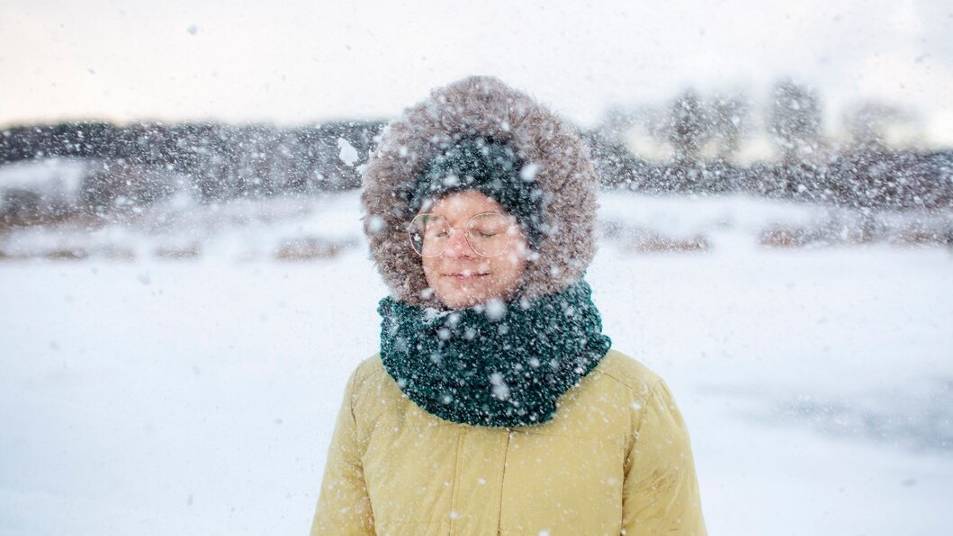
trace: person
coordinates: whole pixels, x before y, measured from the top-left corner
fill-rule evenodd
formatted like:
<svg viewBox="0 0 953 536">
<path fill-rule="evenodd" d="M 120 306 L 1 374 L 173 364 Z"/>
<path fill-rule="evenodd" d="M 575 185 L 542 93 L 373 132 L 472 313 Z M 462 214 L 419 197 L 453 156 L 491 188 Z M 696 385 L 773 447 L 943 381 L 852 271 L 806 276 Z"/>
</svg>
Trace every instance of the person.
<svg viewBox="0 0 953 536">
<path fill-rule="evenodd" d="M 381 318 L 380 349 L 357 366 L 349 378 L 330 443 L 310 535 L 594 535 L 707 534 L 688 429 L 665 380 L 641 362 L 612 347 L 584 276 L 595 251 L 596 174 L 586 146 L 568 124 L 528 95 L 491 76 L 470 76 L 440 88 L 385 127 L 363 173 L 363 223 L 373 261 L 391 291 L 377 306 Z"/>
</svg>

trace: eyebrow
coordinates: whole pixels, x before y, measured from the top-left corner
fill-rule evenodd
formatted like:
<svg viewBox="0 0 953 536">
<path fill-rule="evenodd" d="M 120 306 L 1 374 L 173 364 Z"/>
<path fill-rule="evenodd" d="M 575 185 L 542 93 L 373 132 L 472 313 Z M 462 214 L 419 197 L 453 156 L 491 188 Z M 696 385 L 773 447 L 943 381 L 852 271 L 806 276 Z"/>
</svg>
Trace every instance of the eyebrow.
<svg viewBox="0 0 953 536">
<path fill-rule="evenodd" d="M 496 212 L 502 214 L 504 214 L 498 210 L 494 209 L 488 209 L 484 210 L 480 210 L 461 218 L 464 222 L 476 215 L 491 212 Z M 453 221 L 448 217 L 442 213 L 430 211 L 429 213 L 434 215 L 439 216 L 451 223 L 451 225 L 455 225 L 458 221 Z"/>
</svg>

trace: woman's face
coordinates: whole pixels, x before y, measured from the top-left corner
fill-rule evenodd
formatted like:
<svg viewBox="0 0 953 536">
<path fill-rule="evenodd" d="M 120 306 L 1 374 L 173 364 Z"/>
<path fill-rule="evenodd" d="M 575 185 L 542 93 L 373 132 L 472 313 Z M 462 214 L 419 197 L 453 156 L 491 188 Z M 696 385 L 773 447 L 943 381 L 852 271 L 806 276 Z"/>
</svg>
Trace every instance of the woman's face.
<svg viewBox="0 0 953 536">
<path fill-rule="evenodd" d="M 457 309 L 483 303 L 492 298 L 506 299 L 517 286 L 525 269 L 528 246 L 517 222 L 493 199 L 475 190 L 466 190 L 445 195 L 425 211 L 433 216 L 438 225 L 429 225 L 423 239 L 424 252 L 435 245 L 430 254 L 422 256 L 423 267 L 429 286 L 444 305 L 450 308 Z M 473 216 L 495 211 L 504 217 Z M 482 255 L 471 247 L 471 241 L 478 249 L 489 243 Z M 470 242 L 466 239 L 469 231 Z M 433 255 L 438 249 L 440 254 Z"/>
</svg>

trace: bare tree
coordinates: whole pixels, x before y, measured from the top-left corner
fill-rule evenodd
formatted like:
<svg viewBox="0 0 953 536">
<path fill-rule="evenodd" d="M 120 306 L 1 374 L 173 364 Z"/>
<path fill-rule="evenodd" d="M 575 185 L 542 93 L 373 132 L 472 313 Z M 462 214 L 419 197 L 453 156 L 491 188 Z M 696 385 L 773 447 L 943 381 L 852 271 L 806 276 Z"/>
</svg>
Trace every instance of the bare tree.
<svg viewBox="0 0 953 536">
<path fill-rule="evenodd" d="M 750 105 L 744 95 L 734 95 L 732 96 L 717 96 L 710 102 L 708 114 L 712 139 L 716 144 L 716 157 L 723 161 L 729 160 L 738 150 L 742 139 L 747 131 L 749 124 Z"/>
<path fill-rule="evenodd" d="M 819 98 L 815 90 L 788 79 L 778 81 L 773 90 L 772 100 L 768 114 L 769 132 L 777 145 L 786 162 L 793 162 L 803 160 L 818 151 L 821 133 L 821 107 Z"/>
<path fill-rule="evenodd" d="M 692 89 L 688 89 L 676 98 L 671 109 L 669 129 L 669 140 L 673 145 L 676 162 L 685 163 L 698 162 L 700 149 L 709 133 L 708 124 L 704 108 L 698 94 Z"/>
</svg>

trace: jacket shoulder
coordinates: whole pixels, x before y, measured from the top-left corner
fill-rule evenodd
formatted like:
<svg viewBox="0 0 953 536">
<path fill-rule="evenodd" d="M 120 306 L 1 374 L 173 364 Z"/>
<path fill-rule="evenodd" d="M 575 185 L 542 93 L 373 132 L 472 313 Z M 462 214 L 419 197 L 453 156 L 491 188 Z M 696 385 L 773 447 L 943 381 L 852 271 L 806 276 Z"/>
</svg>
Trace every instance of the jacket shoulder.
<svg viewBox="0 0 953 536">
<path fill-rule="evenodd" d="M 351 373 L 349 381 L 349 389 L 355 397 L 368 388 L 380 383 L 387 375 L 386 371 L 383 366 L 379 353 L 375 353 L 359 362 L 355 367 Z"/>
<path fill-rule="evenodd" d="M 358 363 L 353 372 L 355 378 L 355 382 L 359 384 L 374 376 L 386 372 L 383 366 L 379 352 L 377 352 L 372 355 L 364 359 Z"/>
<path fill-rule="evenodd" d="M 610 349 L 593 371 L 623 386 L 634 393 L 644 395 L 654 386 L 658 384 L 662 379 L 660 375 L 640 361 L 614 348 Z"/>
</svg>

